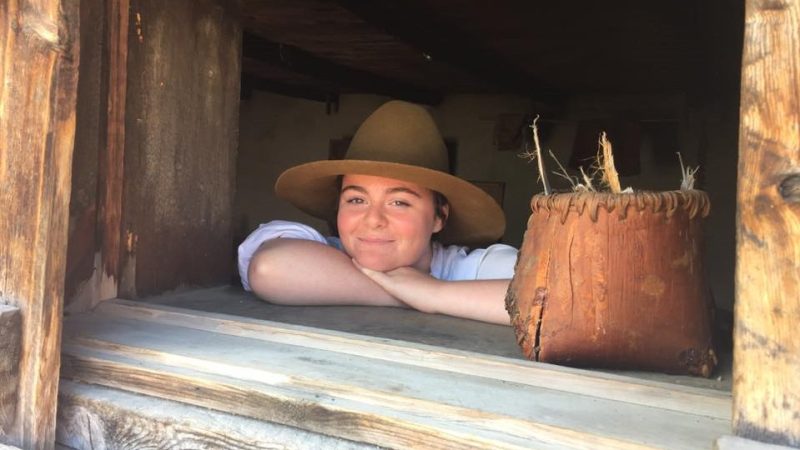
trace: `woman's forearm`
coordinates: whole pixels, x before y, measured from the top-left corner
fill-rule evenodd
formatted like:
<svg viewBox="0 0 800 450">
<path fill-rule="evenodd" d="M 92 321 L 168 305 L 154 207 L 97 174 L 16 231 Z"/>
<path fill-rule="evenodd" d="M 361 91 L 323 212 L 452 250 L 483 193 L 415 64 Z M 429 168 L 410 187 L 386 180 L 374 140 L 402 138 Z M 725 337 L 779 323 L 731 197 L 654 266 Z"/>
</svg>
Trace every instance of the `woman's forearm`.
<svg viewBox="0 0 800 450">
<path fill-rule="evenodd" d="M 475 280 L 453 281 L 439 280 L 410 267 L 403 267 L 387 272 L 380 272 L 358 266 L 360 270 L 396 298 L 411 307 L 423 312 L 444 314 L 452 316 L 505 325 L 510 325 L 510 319 L 505 309 L 505 298 L 510 280 Z"/>
<path fill-rule="evenodd" d="M 439 281 L 431 299 L 419 299 L 409 305 L 413 306 L 422 300 L 429 307 L 431 312 L 510 326 L 510 319 L 505 307 L 505 298 L 510 280 L 466 280 L 464 281 Z"/>
<path fill-rule="evenodd" d="M 248 272 L 249 283 L 253 291 L 260 297 L 272 303 L 292 305 L 354 305 L 405 306 L 355 267 L 349 257 L 341 251 L 317 242 L 295 239 L 274 239 L 264 243 L 252 257 Z"/>
</svg>

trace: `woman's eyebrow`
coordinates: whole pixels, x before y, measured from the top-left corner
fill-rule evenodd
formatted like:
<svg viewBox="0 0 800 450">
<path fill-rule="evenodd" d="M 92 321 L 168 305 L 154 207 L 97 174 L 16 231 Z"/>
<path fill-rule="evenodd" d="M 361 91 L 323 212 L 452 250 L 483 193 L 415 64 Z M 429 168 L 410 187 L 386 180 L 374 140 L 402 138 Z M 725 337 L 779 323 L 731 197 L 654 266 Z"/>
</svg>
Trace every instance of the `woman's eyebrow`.
<svg viewBox="0 0 800 450">
<path fill-rule="evenodd" d="M 385 191 L 387 194 L 400 193 L 406 193 L 414 196 L 419 198 L 423 198 L 419 193 L 409 188 L 398 186 L 400 187 L 395 187 L 389 188 Z M 343 193 L 349 190 L 354 190 L 361 193 L 366 194 L 368 193 L 364 187 L 356 185 L 347 185 L 342 188 L 340 193 Z"/>
<path fill-rule="evenodd" d="M 393 188 L 387 189 L 386 193 L 406 193 L 410 194 L 419 198 L 421 198 L 421 195 L 417 192 L 411 189 L 403 187 L 395 187 Z"/>
<path fill-rule="evenodd" d="M 354 190 L 365 194 L 367 193 L 366 189 L 360 186 L 354 185 L 347 185 L 342 188 L 340 192 L 343 193 L 346 191 L 350 190 Z"/>
</svg>

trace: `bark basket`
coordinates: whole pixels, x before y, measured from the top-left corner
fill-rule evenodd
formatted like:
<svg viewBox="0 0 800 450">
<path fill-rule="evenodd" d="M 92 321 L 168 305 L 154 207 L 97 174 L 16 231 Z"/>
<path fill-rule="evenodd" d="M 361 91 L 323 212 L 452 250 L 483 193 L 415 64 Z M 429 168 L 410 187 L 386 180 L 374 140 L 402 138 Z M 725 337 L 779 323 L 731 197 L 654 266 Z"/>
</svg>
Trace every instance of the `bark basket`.
<svg viewBox="0 0 800 450">
<path fill-rule="evenodd" d="M 649 370 L 709 376 L 716 364 L 716 356 L 712 347 L 711 319 L 712 307 L 705 284 L 702 262 L 702 219 L 709 213 L 710 203 L 705 192 L 692 190 L 625 194 L 583 193 L 536 195 L 531 200 L 531 213 L 515 272 L 505 301 L 520 346 L 528 359 L 575 366 Z"/>
</svg>

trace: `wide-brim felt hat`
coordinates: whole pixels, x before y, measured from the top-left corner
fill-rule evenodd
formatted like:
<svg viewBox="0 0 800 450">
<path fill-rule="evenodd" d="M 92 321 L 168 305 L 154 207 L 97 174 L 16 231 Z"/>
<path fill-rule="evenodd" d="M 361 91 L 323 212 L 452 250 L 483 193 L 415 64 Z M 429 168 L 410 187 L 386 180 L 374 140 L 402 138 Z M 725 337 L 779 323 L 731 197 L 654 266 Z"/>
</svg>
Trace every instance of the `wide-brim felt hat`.
<svg viewBox="0 0 800 450">
<path fill-rule="evenodd" d="M 354 135 L 344 159 L 315 161 L 292 167 L 283 172 L 276 181 L 275 190 L 277 196 L 288 201 L 306 213 L 322 219 L 335 221 L 340 187 L 337 182 L 338 176 L 350 174 L 371 175 L 411 182 L 440 193 L 447 198 L 450 208 L 446 226 L 439 235 L 441 243 L 475 246 L 496 242 L 505 232 L 505 219 L 502 209 L 492 197 L 475 185 L 448 173 L 448 152 L 442 137 L 431 115 L 421 106 L 401 101 L 390 101 L 380 107 L 365 120 Z"/>
</svg>

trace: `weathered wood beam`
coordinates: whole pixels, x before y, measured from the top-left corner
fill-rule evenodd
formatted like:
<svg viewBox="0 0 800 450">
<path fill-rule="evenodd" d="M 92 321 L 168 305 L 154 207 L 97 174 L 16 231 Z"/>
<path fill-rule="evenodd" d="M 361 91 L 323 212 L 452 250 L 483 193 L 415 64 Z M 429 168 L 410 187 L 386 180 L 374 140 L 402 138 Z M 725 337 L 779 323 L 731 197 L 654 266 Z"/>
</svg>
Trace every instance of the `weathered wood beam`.
<svg viewBox="0 0 800 450">
<path fill-rule="evenodd" d="M 79 56 L 79 0 L 13 0 L 4 2 L 0 14 L 0 54 L 5 62 L 0 70 L 0 200 L 4 212 L 0 216 L 0 302 L 19 307 L 22 319 L 18 395 L 14 424 L 4 439 L 7 443 L 25 448 L 48 449 L 53 448 L 60 354 L 64 281 L 74 133 Z"/>
<path fill-rule="evenodd" d="M 486 432 L 479 432 L 476 420 L 461 416 L 461 420 L 468 423 L 469 427 L 461 425 L 455 433 L 447 433 L 435 426 L 443 420 L 425 416 L 417 410 L 410 412 L 399 409 L 384 412 L 381 404 L 374 406 L 319 390 L 307 392 L 273 386 L 276 375 L 270 374 L 265 384 L 222 378 L 217 374 L 204 374 L 200 371 L 181 368 L 179 374 L 167 367 L 124 357 L 118 354 L 106 357 L 82 348 L 69 347 L 64 355 L 63 377 L 72 380 L 95 384 L 239 415 L 259 420 L 282 424 L 317 433 L 394 448 L 407 448 L 422 445 L 445 448 L 520 448 L 525 439 L 515 438 L 516 446 L 505 441 L 486 441 Z"/>
<path fill-rule="evenodd" d="M 130 0 L 112 0 L 106 2 L 107 12 L 107 30 L 106 40 L 108 44 L 107 62 L 108 66 L 106 109 L 106 131 L 105 148 L 101 148 L 98 157 L 98 193 L 97 228 L 100 239 L 100 265 L 93 276 L 97 279 L 97 298 L 92 299 L 91 307 L 101 300 L 117 296 L 120 265 L 122 230 L 121 224 L 124 169 L 125 119 L 127 84 L 128 31 Z"/>
<path fill-rule="evenodd" d="M 739 147 L 737 251 L 733 384 L 734 406 L 734 433 L 739 436 L 763 442 L 800 447 L 800 336 L 796 331 L 800 318 L 800 183 L 800 52 L 800 0 L 778 2 L 746 0 L 744 49 L 742 65 Z"/>
<path fill-rule="evenodd" d="M 19 308 L 7 305 L 0 304 L 0 437 L 8 433 L 14 421 L 16 415 L 17 393 L 19 378 L 19 366 L 21 331 L 21 320 Z"/>
<path fill-rule="evenodd" d="M 296 448 L 318 448 L 365 449 L 374 447 L 347 441 L 286 426 L 213 411 L 163 399 L 128 393 L 123 391 L 67 381 L 62 381 L 60 388 L 57 431 L 57 441 L 77 450 L 102 449 L 126 449 L 135 450 L 143 448 L 163 449 L 179 447 L 206 448 L 229 450 Z"/>
<path fill-rule="evenodd" d="M 617 376 L 552 365 L 542 366 L 529 364 L 525 361 L 512 361 L 487 355 L 442 348 L 408 342 L 393 341 L 367 336 L 360 336 L 329 330 L 321 330 L 300 326 L 243 317 L 233 317 L 201 311 L 192 311 L 164 306 L 124 300 L 111 300 L 100 305 L 94 310 L 106 320 L 131 319 L 263 341 L 265 345 L 288 344 L 329 351 L 349 355 L 373 358 L 388 364 L 398 364 L 426 369 L 443 370 L 463 375 L 489 377 L 509 383 L 532 386 L 544 386 L 555 391 L 563 391 L 674 411 L 695 413 L 730 421 L 731 398 L 728 393 L 650 382 L 645 380 L 621 379 Z"/>
<path fill-rule="evenodd" d="M 435 91 L 385 78 L 360 70 L 340 65 L 315 56 L 299 48 L 289 45 L 274 42 L 250 33 L 243 33 L 243 56 L 271 64 L 275 64 L 285 68 L 323 81 L 359 91 L 377 94 L 424 104 L 437 105 L 442 101 L 444 95 Z"/>
<path fill-rule="evenodd" d="M 127 62 L 129 0 L 81 0 L 82 21 L 96 25 L 83 30 L 82 41 L 86 51 L 82 52 L 80 74 L 75 146 L 72 182 L 71 221 L 65 285 L 65 310 L 71 312 L 89 310 L 100 301 L 117 297 L 121 246 L 121 222 L 125 117 Z"/>
<path fill-rule="evenodd" d="M 491 83 L 504 90 L 531 97 L 532 99 L 547 102 L 555 102 L 563 97 L 563 93 L 543 82 L 480 44 L 473 38 L 431 15 L 430 11 L 421 6 L 405 0 L 397 2 L 377 2 L 354 0 L 337 0 L 340 5 L 358 17 L 417 49 L 432 59 L 440 61 L 461 69 L 484 81 Z"/>
<path fill-rule="evenodd" d="M 510 382 L 492 376 L 505 369 L 496 362 L 468 352 L 425 352 L 405 344 L 394 350 L 391 360 L 381 358 L 383 350 L 392 348 L 392 341 L 378 339 L 361 344 L 362 353 L 354 354 L 359 337 L 342 333 L 329 333 L 295 327 L 278 336 L 279 329 L 256 329 L 253 322 L 219 324 L 211 331 L 94 313 L 70 317 L 66 325 L 63 372 L 64 378 L 167 399 L 362 442 L 394 448 L 422 447 L 463 448 L 564 448 L 581 447 L 612 448 L 673 447 L 698 448 L 730 430 L 730 421 L 709 410 L 700 412 L 694 408 L 718 397 L 699 388 L 686 398 L 682 387 L 672 400 L 669 386 L 652 389 L 637 382 L 625 386 L 621 376 L 614 380 L 591 380 L 593 374 L 572 369 L 539 377 L 526 369 L 537 365 L 503 358 L 509 376 L 519 368 L 518 379 L 528 378 L 528 384 Z M 245 330 L 275 339 L 271 341 L 216 332 L 221 329 L 232 333 Z M 581 378 L 596 387 L 583 396 L 574 390 Z M 603 398 L 602 385 L 617 389 L 618 398 Z M 437 368 L 405 363 L 426 360 L 428 355 Z M 556 389 L 548 381 L 563 375 L 565 379 Z M 663 434 L 664 423 L 669 423 L 675 433 Z M 473 372 L 485 366 L 489 371 Z M 670 405 L 667 410 L 655 404 Z"/>
<path fill-rule="evenodd" d="M 257 90 L 271 92 L 290 97 L 298 98 L 327 103 L 330 102 L 338 102 L 339 94 L 332 92 L 327 92 L 311 88 L 291 85 L 284 83 L 274 81 L 250 74 L 243 73 L 241 81 L 241 96 L 245 99 L 249 98 L 253 90 Z"/>
</svg>

